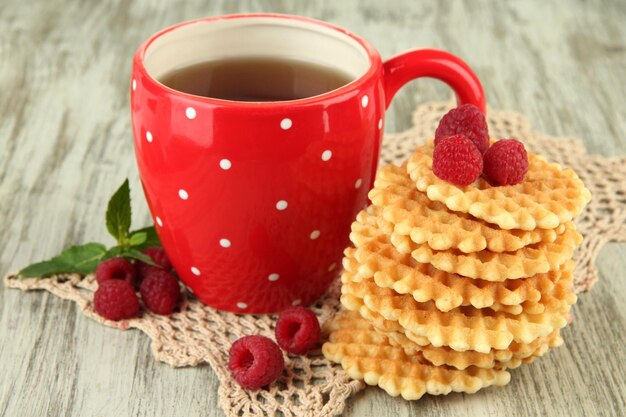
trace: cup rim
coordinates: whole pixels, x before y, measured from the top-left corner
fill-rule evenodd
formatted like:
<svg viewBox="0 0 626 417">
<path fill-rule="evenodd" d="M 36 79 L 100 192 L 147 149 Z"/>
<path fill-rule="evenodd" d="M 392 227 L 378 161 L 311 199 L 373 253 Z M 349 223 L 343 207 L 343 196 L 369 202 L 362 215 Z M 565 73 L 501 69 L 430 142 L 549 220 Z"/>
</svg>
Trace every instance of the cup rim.
<svg viewBox="0 0 626 417">
<path fill-rule="evenodd" d="M 235 14 L 215 16 L 190 20 L 176 24 L 161 30 L 152 35 L 141 44 L 135 54 L 134 61 L 139 72 L 157 88 L 167 91 L 171 94 L 178 95 L 199 102 L 228 107 L 251 108 L 249 107 L 270 108 L 283 107 L 287 105 L 300 105 L 315 104 L 332 99 L 359 88 L 377 73 L 382 66 L 382 60 L 377 50 L 365 39 L 341 27 L 319 20 L 302 16 L 274 13 L 245 13 L 243 14 Z M 339 32 L 355 40 L 365 51 L 370 62 L 366 72 L 359 77 L 340 87 L 324 93 L 299 99 L 276 101 L 237 101 L 195 95 L 173 89 L 161 83 L 148 72 L 144 64 L 144 56 L 147 50 L 154 41 L 164 35 L 183 26 L 204 22 L 209 22 L 228 19 L 258 18 L 263 17 L 296 20 L 322 26 Z"/>
</svg>

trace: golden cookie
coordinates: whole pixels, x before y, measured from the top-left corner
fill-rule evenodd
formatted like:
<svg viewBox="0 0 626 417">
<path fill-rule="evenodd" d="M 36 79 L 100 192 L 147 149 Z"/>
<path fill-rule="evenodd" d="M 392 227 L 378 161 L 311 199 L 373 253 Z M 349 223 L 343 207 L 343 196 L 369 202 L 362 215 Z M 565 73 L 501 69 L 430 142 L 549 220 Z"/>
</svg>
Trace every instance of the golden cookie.
<svg viewBox="0 0 626 417">
<path fill-rule="evenodd" d="M 569 222 L 580 213 L 591 197 L 590 193 L 573 170 L 568 168 L 564 169 L 557 163 L 549 163 L 543 158 L 528 151 L 529 167 L 525 179 L 521 184 L 506 186 L 492 186 L 482 177 L 468 186 L 458 187 L 437 177 L 432 170 L 433 141 L 418 147 L 408 161 L 407 170 L 411 179 L 415 182 L 417 189 L 427 194 L 429 199 L 443 203 L 452 211 L 468 213 L 477 218 L 497 225 L 503 229 L 512 229 L 533 230 L 537 228 L 552 229 L 562 223 Z"/>
<path fill-rule="evenodd" d="M 568 271 L 565 277 L 571 277 L 573 261 L 567 261 L 558 269 L 545 274 L 539 274 L 529 278 L 504 281 L 500 283 L 468 278 L 438 270 L 431 265 L 418 263 L 407 254 L 400 254 L 387 240 L 382 233 L 379 240 L 371 240 L 358 248 L 346 248 L 343 263 L 344 269 L 354 273 L 353 278 L 356 282 L 362 279 L 373 278 L 377 285 L 383 288 L 390 288 L 401 294 L 409 294 L 418 302 L 433 301 L 439 310 L 445 312 L 460 306 L 472 306 L 476 308 L 486 308 L 518 315 L 523 310 L 532 314 L 541 314 L 546 306 L 540 302 L 542 292 L 550 292 L 562 276 L 562 271 Z"/>
<path fill-rule="evenodd" d="M 510 374 L 504 370 L 470 367 L 464 370 L 460 370 L 443 366 L 434 366 L 418 355 L 408 356 L 402 348 L 392 346 L 386 338 L 370 327 L 369 331 L 361 331 L 359 336 L 353 338 L 350 333 L 339 334 L 331 330 L 329 341 L 323 345 L 322 352 L 327 359 L 340 364 L 352 378 L 364 380 L 368 385 L 377 385 L 393 396 L 399 395 L 408 400 L 420 399 L 425 393 L 436 395 L 448 394 L 453 391 L 472 393 L 491 385 L 506 385 L 510 379 Z"/>
<path fill-rule="evenodd" d="M 450 273 L 454 273 L 471 278 L 500 282 L 506 280 L 524 278 L 545 273 L 557 269 L 568 260 L 572 258 L 574 250 L 582 241 L 582 236 L 577 232 L 573 223 L 568 222 L 563 233 L 553 242 L 549 243 L 542 242 L 527 246 L 514 252 L 504 252 L 500 253 L 485 251 L 466 254 L 456 251 L 434 251 L 426 244 L 416 244 L 405 236 L 391 234 L 391 243 L 400 253 L 409 253 L 418 262 L 431 264 L 436 268 Z"/>
<path fill-rule="evenodd" d="M 391 243 L 401 253 L 410 253 L 415 260 L 421 263 L 428 263 L 440 270 L 472 278 L 499 282 L 504 280 L 530 277 L 556 269 L 572 257 L 574 249 L 582 242 L 582 236 L 577 232 L 573 223 L 566 223 L 564 232 L 553 242 L 530 245 L 514 252 L 497 253 L 486 251 L 465 254 L 458 251 L 434 251 L 426 244 L 417 244 L 407 237 L 393 233 L 391 225 L 380 217 L 381 207 L 371 206 L 357 214 L 357 220 L 352 224 L 351 240 L 358 249 L 375 239 L 380 239 L 381 235 L 391 235 Z"/>
<path fill-rule="evenodd" d="M 359 311 L 341 310 L 330 320 L 326 321 L 322 327 L 323 332 L 327 335 L 334 331 L 340 331 L 357 332 L 364 331 L 369 332 L 372 328 L 383 337 L 388 338 L 390 343 L 394 346 L 403 348 L 408 355 L 417 354 L 422 351 L 422 346 L 429 346 L 425 338 L 423 345 L 416 343 L 405 336 L 401 327 L 397 328 L 401 331 L 386 331 L 376 326 L 375 322 L 361 315 Z M 381 317 L 375 313 L 371 313 L 375 316 Z"/>
<path fill-rule="evenodd" d="M 400 327 L 399 330 L 385 330 L 376 325 L 382 322 L 389 322 L 376 313 L 372 312 L 356 298 L 353 298 L 359 307 L 356 311 L 343 311 L 336 316 L 332 323 L 349 331 L 355 332 L 363 330 L 361 324 L 367 324 L 383 336 L 388 338 L 390 345 L 404 349 L 407 355 L 421 355 L 432 364 L 453 366 L 458 369 L 464 369 L 470 366 L 486 368 L 496 367 L 507 368 L 515 368 L 524 363 L 528 363 L 546 353 L 549 348 L 560 346 L 563 342 L 560 333 L 560 329 L 555 330 L 546 337 L 540 337 L 529 343 L 512 342 L 507 349 L 492 349 L 487 353 L 470 350 L 459 352 L 447 346 L 436 347 L 430 344 L 426 339 Z M 395 326 L 386 324 L 381 327 L 389 329 Z M 355 320 L 356 316 L 360 320 Z M 374 322 L 370 319 L 374 317 Z"/>
<path fill-rule="evenodd" d="M 404 328 L 396 321 L 387 320 L 381 315 L 373 311 L 363 304 L 363 299 L 347 293 L 340 296 L 340 300 L 343 307 L 349 311 L 359 315 L 368 322 L 378 331 L 386 335 L 391 335 L 395 340 L 396 335 L 403 335 L 406 333 Z M 412 334 L 410 340 L 414 345 L 425 346 L 430 344 L 429 340 L 425 337 Z M 401 343 L 399 339 L 398 343 Z"/>
<path fill-rule="evenodd" d="M 564 226 L 560 225 L 555 229 L 536 229 L 531 231 L 517 230 L 503 230 L 492 224 L 485 222 L 463 213 L 449 211 L 444 204 L 429 199 L 426 194 L 416 189 L 415 184 L 406 171 L 406 166 L 401 167 L 390 165 L 378 170 L 375 183 L 375 188 L 370 191 L 369 197 L 373 204 L 382 208 L 382 217 L 394 226 L 394 233 L 410 237 L 417 244 L 426 243 L 434 250 L 442 250 L 457 249 L 467 254 L 487 249 L 493 252 L 514 251 L 533 243 L 554 241 L 559 233 L 563 232 Z"/>
<path fill-rule="evenodd" d="M 458 369 L 465 369 L 471 366 L 483 368 L 494 368 L 492 367 L 513 369 L 518 367 L 524 363 L 530 363 L 537 358 L 542 356 L 550 349 L 561 345 L 564 342 L 560 336 L 560 330 L 555 330 L 549 336 L 538 338 L 530 344 L 522 344 L 514 341 L 509 348 L 505 350 L 496 350 L 492 349 L 489 353 L 483 353 L 471 350 L 460 352 L 454 350 L 448 347 L 435 347 L 431 345 L 422 346 L 420 351 L 423 357 L 434 365 L 439 366 L 444 365 L 451 366 Z M 388 338 L 393 345 L 392 339 Z"/>
<path fill-rule="evenodd" d="M 374 327 L 357 313 L 349 311 L 341 311 L 333 319 L 324 324 L 324 328 L 327 333 L 332 333 L 331 341 L 345 340 L 349 339 L 354 343 L 364 343 L 368 340 L 375 340 L 377 344 L 386 338 L 391 346 L 402 348 L 407 356 L 419 355 L 432 364 L 438 366 L 446 365 L 462 370 L 472 366 L 483 368 L 515 368 L 524 363 L 528 363 L 541 356 L 550 348 L 558 346 L 563 343 L 558 329 L 546 337 L 539 338 L 529 344 L 522 344 L 514 342 L 508 350 L 492 350 L 488 353 L 482 353 L 474 351 L 457 352 L 447 347 L 435 347 L 431 345 L 421 346 L 413 342 L 400 332 L 382 332 Z M 371 336 L 370 325 L 379 334 Z"/>
<path fill-rule="evenodd" d="M 535 315 L 523 313 L 516 315 L 494 312 L 488 309 L 477 309 L 470 307 L 461 307 L 444 313 L 438 310 L 432 302 L 418 303 L 411 296 L 397 294 L 393 290 L 378 287 L 370 280 L 363 280 L 359 282 L 350 282 L 350 273 L 344 271 L 341 302 L 346 308 L 361 313 L 362 308 L 355 308 L 361 302 L 368 309 L 386 319 L 386 323 L 394 323 L 393 327 L 389 326 L 385 331 L 398 331 L 395 321 L 404 329 L 407 336 L 411 339 L 413 334 L 425 338 L 435 347 L 448 346 L 457 351 L 473 350 L 487 354 L 492 349 L 506 350 L 512 342 L 530 343 L 537 338 L 546 336 L 567 324 L 567 315 L 570 307 L 576 298 L 571 290 L 564 295 L 564 299 L 555 301 L 544 313 Z"/>
</svg>

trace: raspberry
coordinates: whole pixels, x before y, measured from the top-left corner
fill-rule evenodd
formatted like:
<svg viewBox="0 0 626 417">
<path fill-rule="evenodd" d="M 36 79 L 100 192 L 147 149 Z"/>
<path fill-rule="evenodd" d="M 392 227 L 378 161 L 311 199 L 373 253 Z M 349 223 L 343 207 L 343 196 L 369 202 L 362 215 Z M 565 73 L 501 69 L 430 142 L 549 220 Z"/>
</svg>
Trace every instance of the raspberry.
<svg viewBox="0 0 626 417">
<path fill-rule="evenodd" d="M 484 155 L 484 173 L 494 185 L 514 185 L 522 182 L 528 170 L 528 156 L 523 144 L 515 139 L 501 139 L 493 144 Z"/>
<path fill-rule="evenodd" d="M 177 280 L 173 274 L 164 270 L 153 268 L 143 280 L 140 286 L 140 292 L 144 303 L 148 309 L 155 313 L 163 315 L 167 315 L 172 313 L 176 306 L 180 295 L 180 288 Z"/>
<path fill-rule="evenodd" d="M 95 271 L 96 279 L 99 284 L 109 280 L 123 280 L 134 286 L 136 276 L 136 272 L 134 267 L 127 259 L 120 257 L 115 258 L 111 258 L 98 264 Z"/>
<path fill-rule="evenodd" d="M 439 145 L 435 147 L 433 154 L 433 163 L 432 168 L 435 175 L 444 180 L 459 186 L 469 185 L 479 177 L 483 169 L 483 160 L 482 155 L 469 139 L 463 135 L 455 135 L 442 140 Z"/>
<path fill-rule="evenodd" d="M 232 376 L 243 388 L 252 389 L 256 389 L 269 384 L 276 380 L 284 368 L 284 361 L 283 356 L 278 346 L 270 339 L 266 337 L 257 335 L 243 337 L 235 341 L 232 345 L 229 352 L 229 367 Z"/>
<path fill-rule="evenodd" d="M 152 259 L 154 263 L 160 266 L 163 270 L 168 271 L 172 270 L 172 265 L 163 248 L 157 246 L 144 249 L 142 252 L 147 255 Z M 136 261 L 136 268 L 138 275 L 140 281 L 144 279 L 151 271 L 156 270 L 160 270 L 160 268 L 149 265 L 141 261 Z"/>
<path fill-rule="evenodd" d="M 310 310 L 304 307 L 299 306 L 286 309 L 281 312 L 276 323 L 275 332 L 276 339 L 281 348 L 291 353 L 298 354 L 302 354 L 313 348 L 318 343 L 320 336 L 320 328 L 318 320 L 315 314 Z"/>
<path fill-rule="evenodd" d="M 437 146 L 441 141 L 447 137 L 459 134 L 463 134 L 474 143 L 480 152 L 483 153 L 488 149 L 489 145 L 488 127 L 483 113 L 475 106 L 471 104 L 465 104 L 451 110 L 446 114 L 441 119 L 435 133 L 435 145 Z"/>
<path fill-rule="evenodd" d="M 93 299 L 94 309 L 98 314 L 107 319 L 116 321 L 131 318 L 137 316 L 139 309 L 139 304 L 137 296 L 132 285 L 126 281 L 118 279 L 111 279 L 99 283 Z"/>
</svg>

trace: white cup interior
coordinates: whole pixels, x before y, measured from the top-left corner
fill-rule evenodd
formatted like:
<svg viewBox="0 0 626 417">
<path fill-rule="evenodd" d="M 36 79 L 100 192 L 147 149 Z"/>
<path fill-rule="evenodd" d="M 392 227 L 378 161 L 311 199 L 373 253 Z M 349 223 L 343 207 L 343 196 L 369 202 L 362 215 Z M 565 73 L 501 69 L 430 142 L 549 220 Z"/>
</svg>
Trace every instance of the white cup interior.
<svg viewBox="0 0 626 417">
<path fill-rule="evenodd" d="M 370 65 L 369 57 L 364 47 L 353 38 L 340 31 L 313 22 L 279 17 L 262 16 L 200 21 L 184 25 L 161 35 L 150 44 L 144 53 L 144 65 L 148 73 L 157 80 L 170 72 L 207 61 L 243 57 L 268 57 L 306 61 L 340 70 L 356 80 L 366 73 Z"/>
</svg>

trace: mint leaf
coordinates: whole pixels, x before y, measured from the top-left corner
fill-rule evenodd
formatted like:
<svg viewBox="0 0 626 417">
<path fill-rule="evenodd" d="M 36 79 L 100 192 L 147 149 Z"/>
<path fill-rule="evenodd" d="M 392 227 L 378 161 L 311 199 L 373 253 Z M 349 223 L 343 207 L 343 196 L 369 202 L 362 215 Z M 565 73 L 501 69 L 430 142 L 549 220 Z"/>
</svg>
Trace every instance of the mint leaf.
<svg viewBox="0 0 626 417">
<path fill-rule="evenodd" d="M 106 226 L 109 232 L 117 241 L 119 245 L 126 246 L 128 245 L 128 239 L 131 222 L 131 212 L 130 191 L 128 179 L 127 178 L 124 182 L 114 194 L 109 201 L 106 213 Z"/>
<path fill-rule="evenodd" d="M 135 249 L 142 250 L 149 247 L 162 246 L 155 229 L 153 226 L 151 226 L 140 229 L 131 232 L 131 241 L 133 236 L 137 234 L 144 233 L 146 234 L 146 240 L 140 244 L 137 245 L 131 244 Z"/>
<path fill-rule="evenodd" d="M 129 243 L 131 247 L 134 246 L 138 246 L 146 242 L 147 238 L 147 233 L 145 232 L 136 232 L 130 235 Z"/>
<path fill-rule="evenodd" d="M 160 265 L 156 264 L 149 256 L 134 248 L 127 248 L 120 246 L 114 246 L 107 251 L 101 260 L 105 260 L 116 257 L 123 257 L 129 259 L 133 259 L 142 261 L 147 264 L 152 266 L 156 266 L 160 268 Z"/>
<path fill-rule="evenodd" d="M 85 274 L 93 272 L 100 261 L 106 252 L 106 248 L 103 244 L 94 242 L 71 247 L 65 250 L 59 255 L 52 260 L 59 259 L 69 265 L 73 265 L 75 273 L 76 272 Z"/>
<path fill-rule="evenodd" d="M 122 256 L 124 249 L 122 246 L 114 246 L 110 248 L 106 251 L 106 252 L 102 259 L 102 261 L 107 260 L 111 258 L 118 257 Z"/>
<path fill-rule="evenodd" d="M 18 278 L 35 277 L 44 277 L 60 273 L 69 273 L 69 267 L 65 264 L 57 262 L 52 260 L 48 260 L 32 264 L 21 270 L 18 274 Z"/>
<path fill-rule="evenodd" d="M 62 273 L 74 273 L 87 274 L 93 272 L 98 264 L 103 258 L 107 251 L 105 246 L 99 243 L 89 243 L 70 247 L 63 251 L 60 255 L 56 256 L 49 260 L 33 264 L 21 270 L 18 274 L 21 277 L 42 277 Z"/>
<path fill-rule="evenodd" d="M 161 268 L 161 266 L 155 263 L 150 256 L 147 255 L 138 250 L 133 248 L 128 248 L 130 249 L 126 249 L 122 252 L 122 256 L 129 258 L 135 259 L 143 262 L 149 265 L 154 266 Z"/>
<path fill-rule="evenodd" d="M 95 271 L 98 264 L 104 260 L 116 257 L 121 257 L 143 261 L 147 264 L 159 267 L 149 256 L 140 251 L 147 247 L 162 246 L 154 227 L 152 226 L 130 232 L 131 220 L 131 207 L 129 182 L 127 178 L 109 200 L 106 213 L 106 226 L 108 231 L 117 241 L 118 245 L 107 250 L 105 246 L 99 243 L 89 243 L 68 248 L 58 255 L 48 260 L 33 264 L 23 269 L 18 273 L 18 277 L 44 277 L 56 274 L 67 273 L 87 274 Z"/>
</svg>

